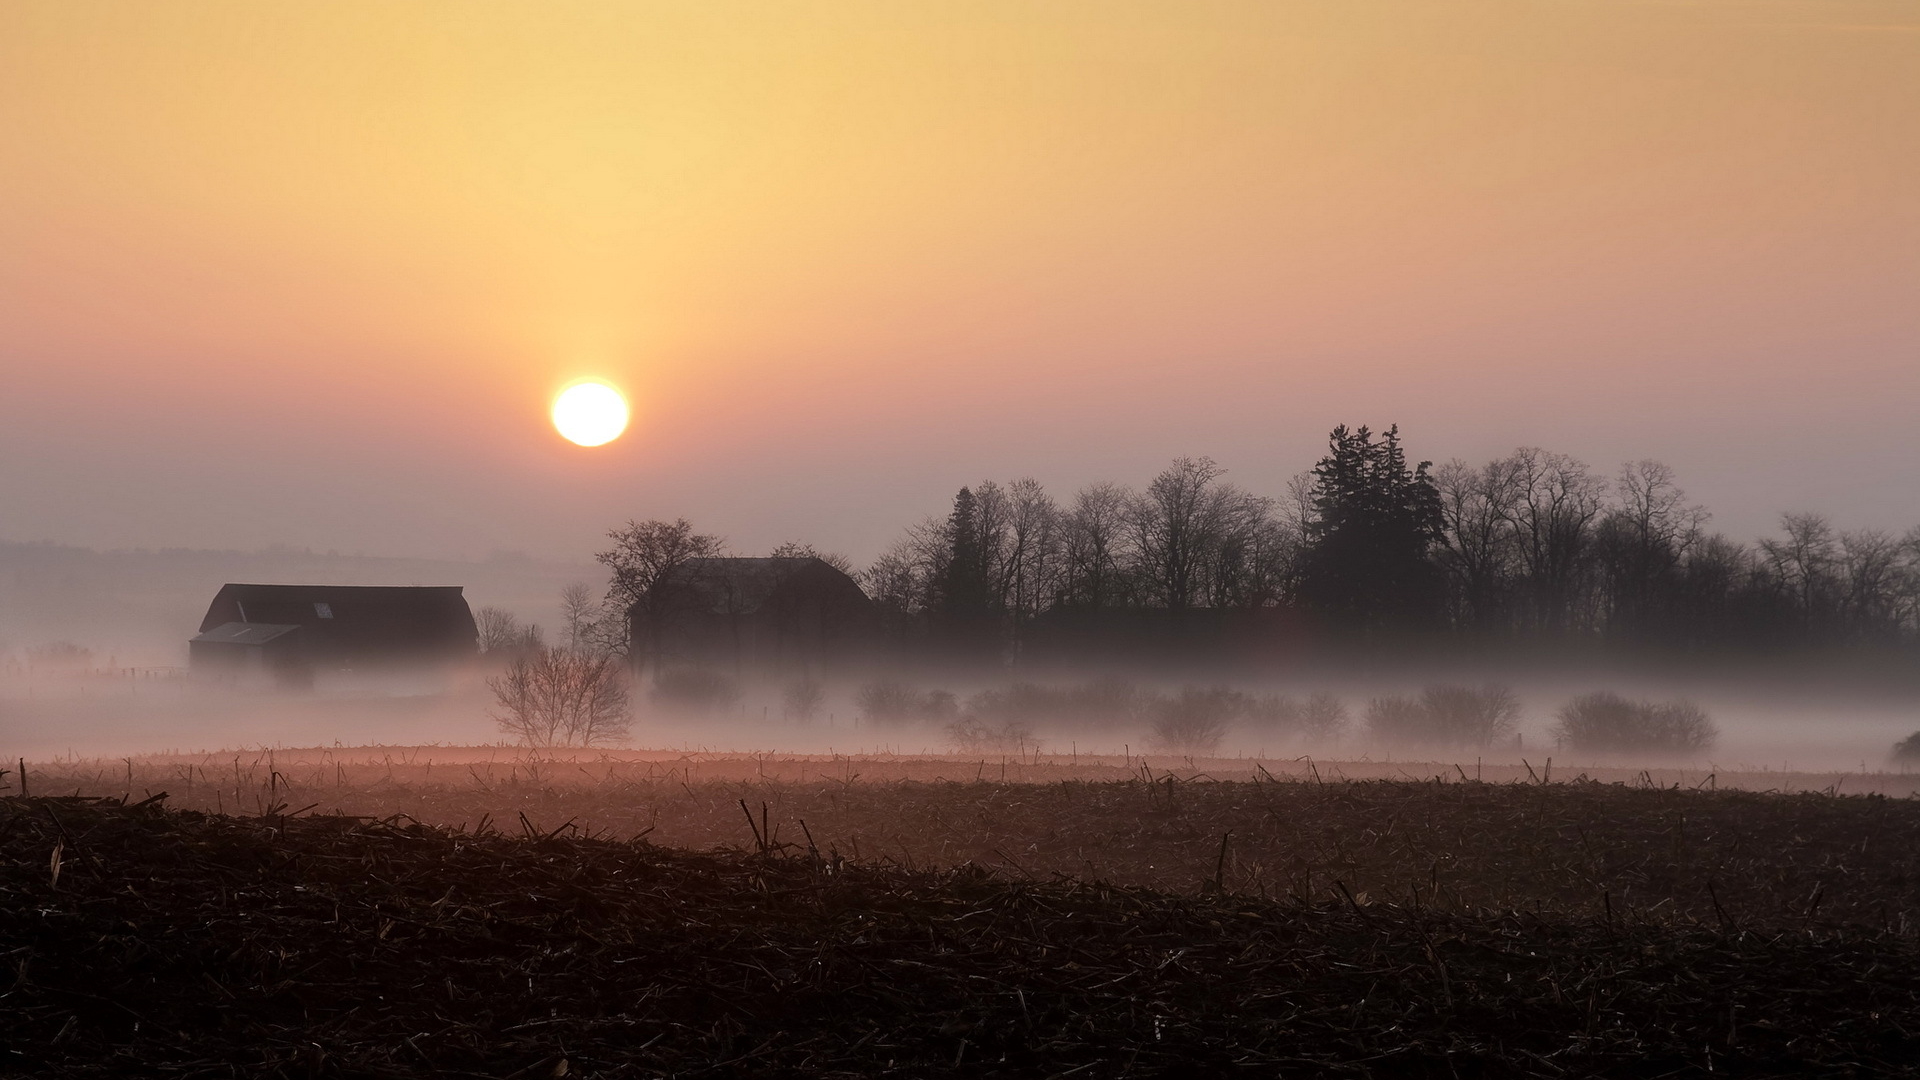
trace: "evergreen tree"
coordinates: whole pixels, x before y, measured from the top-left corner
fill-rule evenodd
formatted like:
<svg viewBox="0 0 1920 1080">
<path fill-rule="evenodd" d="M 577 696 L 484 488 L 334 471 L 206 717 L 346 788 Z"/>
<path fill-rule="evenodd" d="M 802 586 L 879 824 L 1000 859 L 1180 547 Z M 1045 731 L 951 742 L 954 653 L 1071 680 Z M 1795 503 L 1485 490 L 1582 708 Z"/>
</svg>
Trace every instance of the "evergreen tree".
<svg viewBox="0 0 1920 1080">
<path fill-rule="evenodd" d="M 994 623 L 987 560 L 977 497 L 965 486 L 957 494 L 944 531 L 946 543 L 944 564 L 935 578 L 931 607 L 938 636 L 943 638 L 951 659 L 970 661 L 991 650 L 994 640 Z"/>
<path fill-rule="evenodd" d="M 980 535 L 977 501 L 969 488 L 964 487 L 957 493 L 946 527 L 947 548 L 945 565 L 939 577 L 936 609 L 952 618 L 966 620 L 976 619 L 987 614 L 989 590 L 984 549 Z"/>
<path fill-rule="evenodd" d="M 1442 599 L 1440 574 L 1429 556 L 1442 536 L 1444 524 L 1439 493 L 1429 475 L 1430 461 L 1409 469 L 1395 426 L 1377 440 L 1366 426 L 1350 431 L 1343 424 L 1329 435 L 1329 453 L 1316 465 L 1301 589 L 1302 598 L 1335 621 L 1361 631 L 1427 628 L 1438 618 Z"/>
</svg>

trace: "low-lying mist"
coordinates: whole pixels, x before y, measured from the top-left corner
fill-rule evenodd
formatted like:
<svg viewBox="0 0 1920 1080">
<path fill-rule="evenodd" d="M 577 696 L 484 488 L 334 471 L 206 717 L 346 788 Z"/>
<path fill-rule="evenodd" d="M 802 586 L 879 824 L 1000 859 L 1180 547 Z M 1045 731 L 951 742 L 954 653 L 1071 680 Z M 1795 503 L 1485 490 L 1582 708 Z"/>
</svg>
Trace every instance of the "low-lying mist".
<svg viewBox="0 0 1920 1080">
<path fill-rule="evenodd" d="M 889 670 L 842 678 L 736 679 L 710 672 L 670 671 L 629 683 L 628 732 L 600 747 L 640 750 L 814 754 L 934 754 L 989 758 L 1105 754 L 1178 758 L 1317 758 L 1322 760 L 1539 763 L 1551 755 L 1559 768 L 1582 765 L 1689 765 L 1730 770 L 1878 770 L 1903 768 L 1891 756 L 1895 744 L 1920 729 L 1920 707 L 1903 698 L 1808 687 L 1617 677 L 1520 676 L 1502 679 L 1343 674 L 1264 678 L 1128 678 L 1110 673 L 958 678 Z M 0 752 L 9 758 L 100 757 L 251 747 L 510 744 L 489 679 L 498 670 L 479 664 L 439 674 L 322 677 L 307 691 L 203 680 L 179 673 L 18 670 L 0 674 Z"/>
</svg>

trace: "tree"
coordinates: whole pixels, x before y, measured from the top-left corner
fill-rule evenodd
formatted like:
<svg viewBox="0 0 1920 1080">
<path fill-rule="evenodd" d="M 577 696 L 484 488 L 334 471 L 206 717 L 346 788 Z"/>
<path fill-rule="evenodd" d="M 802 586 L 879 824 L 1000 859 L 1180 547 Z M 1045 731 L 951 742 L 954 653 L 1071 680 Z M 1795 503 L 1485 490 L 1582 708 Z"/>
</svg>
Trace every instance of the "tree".
<svg viewBox="0 0 1920 1080">
<path fill-rule="evenodd" d="M 1079 490 L 1062 524 L 1062 566 L 1056 600 L 1060 605 L 1084 609 L 1100 609 L 1119 606 L 1128 601 L 1132 591 L 1122 565 L 1128 510 L 1136 496 L 1123 487 L 1110 483 L 1096 483 Z"/>
<path fill-rule="evenodd" d="M 1036 480 L 1027 477 L 1013 482 L 1006 490 L 1007 509 L 1005 538 L 1003 607 L 1010 613 L 1016 643 L 1023 623 L 1038 615 L 1056 591 L 1062 541 L 1060 515 L 1057 505 Z"/>
<path fill-rule="evenodd" d="M 1518 486 L 1518 498 L 1513 510 L 1517 548 L 1525 576 L 1528 601 L 1527 614 L 1533 629 L 1561 634 L 1583 626 L 1583 587 L 1594 555 L 1595 522 L 1604 510 L 1606 485 L 1575 457 L 1524 447 L 1507 459 Z"/>
<path fill-rule="evenodd" d="M 1827 625 L 1829 615 L 1837 605 L 1840 589 L 1835 572 L 1839 559 L 1838 544 L 1831 525 L 1824 516 L 1816 513 L 1787 513 L 1781 518 L 1785 539 L 1765 539 L 1761 541 L 1761 550 L 1795 607 L 1804 634 L 1811 638 Z"/>
<path fill-rule="evenodd" d="M 521 625 L 514 614 L 504 609 L 488 606 L 480 609 L 475 616 L 479 644 L 482 654 L 494 660 L 523 656 L 544 647 L 542 629 L 536 624 Z"/>
<path fill-rule="evenodd" d="M 567 637 L 567 649 L 578 652 L 586 648 L 591 640 L 594 625 L 598 621 L 596 607 L 589 586 L 577 582 L 566 585 L 561 592 L 562 621 Z"/>
<path fill-rule="evenodd" d="M 992 591 L 982 533 L 979 502 L 969 488 L 963 486 L 957 494 L 944 531 L 945 549 L 943 562 L 935 579 L 932 608 L 949 646 L 967 654 L 985 648 L 991 640 Z"/>
<path fill-rule="evenodd" d="M 1193 607 L 1197 598 L 1197 581 L 1201 552 L 1214 531 L 1212 490 L 1215 482 L 1225 471 L 1210 458 L 1182 458 L 1154 477 L 1143 494 L 1135 499 L 1129 518 L 1132 546 L 1140 579 L 1157 605 L 1178 611 Z"/>
<path fill-rule="evenodd" d="M 632 521 L 608 534 L 614 546 L 596 554 L 596 559 L 611 570 L 612 575 L 604 605 L 607 617 L 603 620 L 605 652 L 631 657 L 635 644 L 629 640 L 627 613 L 637 611 L 651 625 L 656 625 L 649 608 L 652 586 L 665 575 L 689 559 L 719 556 L 724 550 L 724 541 L 716 536 L 695 533 L 686 518 L 669 523 L 657 520 L 642 522 Z M 660 641 L 657 633 L 645 646 L 657 662 Z"/>
<path fill-rule="evenodd" d="M 813 545 L 801 542 L 789 541 L 774 548 L 768 555 L 772 558 L 817 558 L 838 570 L 851 576 L 856 574 L 850 559 L 836 553 L 819 551 Z"/>
<path fill-rule="evenodd" d="M 1605 623 L 1612 635 L 1642 640 L 1672 633 L 1676 577 L 1690 550 L 1700 541 L 1702 528 L 1709 516 L 1700 506 L 1687 504 L 1670 468 L 1656 461 L 1644 460 L 1624 465 L 1615 481 L 1616 505 L 1601 519 L 1595 540 L 1606 593 Z"/>
<path fill-rule="evenodd" d="M 1242 592 L 1240 571 L 1247 565 L 1247 554 L 1267 520 L 1272 503 L 1218 480 L 1226 472 L 1210 458 L 1178 458 L 1151 481 L 1144 493 L 1134 499 L 1128 515 L 1129 551 L 1137 581 L 1149 602 L 1176 612 L 1207 605 Z"/>
<path fill-rule="evenodd" d="M 1840 534 L 1839 576 L 1841 580 L 1840 617 L 1846 635 L 1858 641 L 1883 641 L 1896 637 L 1902 627 L 1901 596 L 1904 564 L 1902 544 L 1891 535 L 1876 529 Z"/>
<path fill-rule="evenodd" d="M 1511 591 L 1517 574 L 1517 552 L 1513 528 L 1519 496 L 1517 475 L 1510 459 L 1491 462 L 1478 470 L 1457 459 L 1439 468 L 1434 477 L 1444 523 L 1443 542 L 1437 555 L 1450 584 L 1450 611 L 1455 628 L 1485 634 L 1510 630 Z"/>
<path fill-rule="evenodd" d="M 592 656 L 565 650 L 540 648 L 517 657 L 506 671 L 487 680 L 496 697 L 499 709 L 493 715 L 503 731 L 534 751 L 567 746 L 588 746 L 624 737 L 629 728 L 628 695 L 624 672 L 611 656 Z"/>
<path fill-rule="evenodd" d="M 1329 435 L 1329 453 L 1314 467 L 1313 514 L 1308 526 L 1300 589 L 1305 600 L 1339 623 L 1364 633 L 1424 626 L 1436 620 L 1442 597 L 1437 569 L 1428 557 L 1442 537 L 1444 522 L 1439 494 L 1429 474 L 1430 461 L 1409 469 L 1394 426 L 1377 442 L 1366 426 L 1351 431 L 1342 424 Z"/>
</svg>

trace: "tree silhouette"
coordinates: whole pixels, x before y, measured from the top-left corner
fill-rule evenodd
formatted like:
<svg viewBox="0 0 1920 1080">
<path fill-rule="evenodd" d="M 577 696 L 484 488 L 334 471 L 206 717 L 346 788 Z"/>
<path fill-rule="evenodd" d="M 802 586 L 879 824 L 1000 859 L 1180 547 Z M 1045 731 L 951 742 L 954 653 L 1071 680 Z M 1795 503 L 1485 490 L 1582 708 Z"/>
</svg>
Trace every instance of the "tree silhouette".
<svg viewBox="0 0 1920 1080">
<path fill-rule="evenodd" d="M 628 640 L 628 612 L 639 611 L 659 632 L 650 607 L 652 585 L 688 559 L 717 556 L 725 550 L 724 541 L 716 536 L 695 533 L 686 518 L 669 522 L 658 520 L 628 522 L 624 527 L 608 532 L 614 547 L 596 554 L 596 559 L 612 571 L 605 605 L 608 612 L 609 641 L 603 642 L 606 652 L 638 658 L 634 650 L 646 649 L 651 660 L 658 661 L 659 641 L 636 643 Z"/>
<path fill-rule="evenodd" d="M 940 636 L 956 655 L 971 656 L 987 650 L 991 642 L 994 615 L 985 541 L 982 533 L 979 502 L 969 487 L 959 489 L 944 529 L 944 563 L 934 577 L 931 607 Z"/>
<path fill-rule="evenodd" d="M 1316 466 L 1301 585 L 1303 599 L 1334 621 L 1359 631 L 1424 628 L 1436 621 L 1442 601 L 1440 573 L 1428 556 L 1441 539 L 1444 526 L 1439 493 L 1429 475 L 1430 461 L 1409 469 L 1395 426 L 1377 441 L 1366 426 L 1350 431 L 1342 424 L 1329 435 L 1329 453 Z"/>
</svg>

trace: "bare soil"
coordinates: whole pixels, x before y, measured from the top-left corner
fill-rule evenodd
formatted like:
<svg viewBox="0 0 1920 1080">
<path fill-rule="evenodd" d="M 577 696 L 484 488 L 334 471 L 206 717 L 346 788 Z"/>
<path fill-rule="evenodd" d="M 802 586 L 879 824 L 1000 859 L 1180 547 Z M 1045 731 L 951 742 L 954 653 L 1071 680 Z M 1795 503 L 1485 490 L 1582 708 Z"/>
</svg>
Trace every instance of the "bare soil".
<svg viewBox="0 0 1920 1080">
<path fill-rule="evenodd" d="M 227 756 L 223 772 L 176 759 L 30 766 L 31 797 L 0 798 L 1 1071 L 9 1075 L 554 1076 L 1185 1076 L 1218 1074 L 1395 1076 L 1920 1075 L 1920 800 L 1872 795 L 1724 790 L 1716 782 L 1522 778 L 1337 779 L 1319 765 L 1288 778 L 1262 766 L 1220 780 L 1199 762 L 1168 775 L 1150 763 L 1068 763 L 1100 773 L 1034 783 L 1043 767 L 931 759 L 786 762 L 758 759 L 424 760 L 309 760 L 283 752 Z"/>
</svg>

